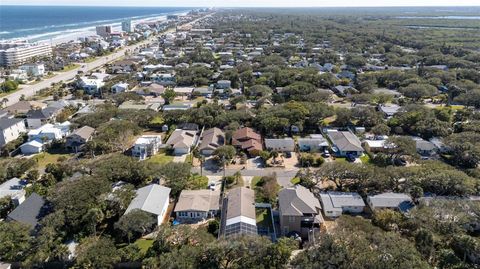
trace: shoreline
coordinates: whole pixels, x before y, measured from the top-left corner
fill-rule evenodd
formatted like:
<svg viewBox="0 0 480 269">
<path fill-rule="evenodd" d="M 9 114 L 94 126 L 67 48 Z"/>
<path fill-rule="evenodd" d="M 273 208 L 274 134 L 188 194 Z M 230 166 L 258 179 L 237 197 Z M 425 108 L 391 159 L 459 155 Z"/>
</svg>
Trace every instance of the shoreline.
<svg viewBox="0 0 480 269">
<path fill-rule="evenodd" d="M 185 15 L 192 10 L 187 10 L 182 11 L 168 12 L 164 14 L 154 14 L 153 13 L 151 17 L 147 17 L 134 19 L 136 17 L 130 17 L 122 19 L 115 19 L 115 22 L 105 23 L 99 23 L 92 26 L 77 28 L 67 29 L 58 31 L 43 33 L 36 34 L 28 36 L 19 37 L 0 40 L 1 41 L 26 40 L 33 43 L 46 43 L 52 46 L 56 46 L 60 44 L 76 41 L 80 38 L 89 36 L 96 35 L 96 26 L 105 25 L 111 25 L 113 31 L 121 31 L 121 21 L 131 20 L 133 25 L 150 22 L 165 21 L 168 15 Z M 49 38 L 42 38 L 42 36 L 53 36 Z"/>
</svg>

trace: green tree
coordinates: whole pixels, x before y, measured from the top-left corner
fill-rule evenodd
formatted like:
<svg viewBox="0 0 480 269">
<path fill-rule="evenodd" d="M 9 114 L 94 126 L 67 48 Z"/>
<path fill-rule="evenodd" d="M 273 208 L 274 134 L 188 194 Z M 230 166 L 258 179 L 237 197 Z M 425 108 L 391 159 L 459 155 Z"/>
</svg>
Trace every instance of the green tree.
<svg viewBox="0 0 480 269">
<path fill-rule="evenodd" d="M 129 245 L 131 240 L 137 238 L 146 234 L 153 230 L 157 223 L 156 217 L 150 213 L 137 209 L 135 209 L 124 215 L 120 218 L 118 222 L 115 223 L 115 227 L 123 236 L 127 238 Z"/>
<path fill-rule="evenodd" d="M 23 261 L 27 256 L 31 246 L 30 227 L 21 223 L 17 222 L 0 222 L 0 260 L 10 262 Z"/>
<path fill-rule="evenodd" d="M 119 254 L 112 240 L 107 238 L 93 236 L 95 237 L 88 237 L 82 240 L 76 251 L 76 265 L 81 268 L 113 268 L 114 264 L 118 262 L 120 258 Z"/>
</svg>

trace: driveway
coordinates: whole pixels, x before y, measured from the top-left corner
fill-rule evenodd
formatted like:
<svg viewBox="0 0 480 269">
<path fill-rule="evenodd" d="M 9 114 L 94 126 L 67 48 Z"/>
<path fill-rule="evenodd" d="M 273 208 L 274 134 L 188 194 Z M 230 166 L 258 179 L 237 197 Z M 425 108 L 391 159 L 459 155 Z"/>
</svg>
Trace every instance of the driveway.
<svg viewBox="0 0 480 269">
<path fill-rule="evenodd" d="M 186 159 L 186 157 L 189 155 L 185 154 L 184 155 L 178 156 L 174 156 L 172 161 L 178 163 L 184 163 Z"/>
</svg>

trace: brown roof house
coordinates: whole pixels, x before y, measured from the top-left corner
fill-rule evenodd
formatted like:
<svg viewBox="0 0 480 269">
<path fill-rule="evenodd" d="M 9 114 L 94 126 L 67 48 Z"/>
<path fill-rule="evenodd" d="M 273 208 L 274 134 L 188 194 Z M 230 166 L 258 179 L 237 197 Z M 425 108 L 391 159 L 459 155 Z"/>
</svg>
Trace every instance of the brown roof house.
<svg viewBox="0 0 480 269">
<path fill-rule="evenodd" d="M 295 187 L 286 188 L 281 190 L 279 193 L 279 204 L 280 226 L 283 235 L 287 235 L 292 232 L 298 233 L 302 238 L 308 238 L 309 232 L 315 229 L 319 229 L 321 225 L 324 221 L 321 212 L 321 207 L 319 199 L 316 198 L 313 193 L 306 188 L 300 185 L 296 185 Z"/>
<path fill-rule="evenodd" d="M 205 220 L 214 217 L 218 213 L 219 207 L 220 191 L 214 191 L 207 189 L 202 190 L 183 190 L 180 194 L 179 198 L 174 210 L 177 220 L 182 223 L 193 223 Z"/>
<path fill-rule="evenodd" d="M 86 143 L 91 140 L 95 131 L 95 129 L 91 127 L 87 126 L 84 126 L 76 130 L 66 138 L 66 140 L 65 147 L 75 152 L 79 151 L 85 144 Z"/>
<path fill-rule="evenodd" d="M 35 101 L 20 101 L 16 103 L 15 103 L 10 106 L 6 107 L 5 110 L 12 114 L 25 114 L 29 111 L 33 109 L 43 109 L 47 107 L 47 105 L 43 103 Z"/>
<path fill-rule="evenodd" d="M 263 150 L 263 147 L 261 139 L 261 135 L 257 133 L 252 129 L 248 127 L 245 127 L 240 129 L 235 132 L 234 133 L 232 137 L 232 145 L 233 145 L 242 149 L 250 153 L 254 153 L 255 151 L 259 151 Z"/>
<path fill-rule="evenodd" d="M 223 131 L 221 129 L 217 128 L 212 128 L 207 130 L 202 133 L 201 142 L 199 148 L 200 153 L 207 156 L 212 155 L 215 150 L 219 147 L 225 145 L 225 135 Z"/>
</svg>

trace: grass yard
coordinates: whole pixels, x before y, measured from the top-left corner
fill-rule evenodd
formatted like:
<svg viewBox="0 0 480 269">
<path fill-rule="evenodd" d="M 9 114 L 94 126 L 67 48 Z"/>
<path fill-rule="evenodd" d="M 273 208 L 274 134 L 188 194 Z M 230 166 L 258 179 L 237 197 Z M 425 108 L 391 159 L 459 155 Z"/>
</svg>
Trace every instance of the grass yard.
<svg viewBox="0 0 480 269">
<path fill-rule="evenodd" d="M 139 247 L 142 254 L 146 254 L 149 248 L 153 245 L 154 241 L 155 240 L 147 239 L 139 239 L 133 243 Z"/>
<path fill-rule="evenodd" d="M 336 157 L 334 161 L 337 162 L 348 162 L 345 157 Z"/>
<path fill-rule="evenodd" d="M 78 64 L 71 64 L 66 66 L 61 70 L 58 72 L 67 72 L 75 69 L 81 66 Z"/>
<path fill-rule="evenodd" d="M 149 162 L 157 164 L 164 164 L 173 161 L 174 156 L 170 156 L 166 154 L 165 150 L 160 150 L 159 153 L 154 156 L 153 156 L 146 161 Z"/>
<path fill-rule="evenodd" d="M 290 182 L 295 185 L 300 183 L 301 180 L 299 179 L 301 178 L 295 177 L 291 179 Z"/>
<path fill-rule="evenodd" d="M 264 208 L 257 208 L 256 211 L 256 221 L 258 226 L 268 227 L 268 228 L 272 226 L 272 224 L 270 212 L 268 209 Z"/>
<path fill-rule="evenodd" d="M 57 154 L 45 152 L 43 152 L 33 157 L 33 159 L 37 161 L 38 166 L 40 169 L 44 169 L 49 163 L 56 163 L 60 160 L 59 159 L 63 157 L 68 158 L 72 156 L 71 154 Z"/>
<path fill-rule="evenodd" d="M 254 189 L 257 185 L 259 181 L 261 178 L 260 176 L 254 176 L 251 181 L 251 188 Z"/>
<path fill-rule="evenodd" d="M 365 154 L 364 155 L 360 157 L 360 161 L 361 159 L 362 163 L 367 164 L 371 162 L 371 160 L 369 156 L 370 155 Z"/>
</svg>

